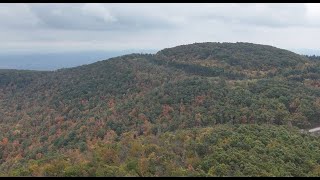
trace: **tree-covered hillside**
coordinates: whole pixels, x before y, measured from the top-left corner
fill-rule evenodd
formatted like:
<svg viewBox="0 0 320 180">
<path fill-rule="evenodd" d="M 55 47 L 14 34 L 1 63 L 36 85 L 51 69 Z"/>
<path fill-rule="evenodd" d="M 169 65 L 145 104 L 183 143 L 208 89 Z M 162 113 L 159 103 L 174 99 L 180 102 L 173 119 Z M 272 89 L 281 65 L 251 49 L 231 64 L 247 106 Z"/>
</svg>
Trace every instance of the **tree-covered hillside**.
<svg viewBox="0 0 320 180">
<path fill-rule="evenodd" d="M 164 133 L 159 136 L 149 135 L 136 137 L 131 132 L 122 134 L 119 138 L 113 131 L 109 133 L 107 139 L 90 142 L 86 151 L 82 151 L 77 149 L 70 150 L 62 154 L 54 153 L 18 164 L 13 165 L 8 172 L 2 172 L 2 175 L 11 176 L 143 176 L 254 176 L 320 176 L 320 142 L 318 137 L 302 134 L 296 129 L 287 129 L 289 127 L 268 125 L 216 125 L 218 126 L 203 128 L 194 128 L 186 130 L 179 130 L 173 133 L 169 132 Z"/>
<path fill-rule="evenodd" d="M 87 65 L 53 71 L 34 71 L 0 70 L 0 172 L 4 175 L 67 175 L 66 172 L 84 175 L 108 175 L 113 171 L 118 176 L 125 175 L 142 176 L 196 175 L 239 176 L 245 175 L 266 176 L 282 175 L 289 176 L 305 176 L 319 174 L 319 161 L 317 153 L 310 155 L 319 142 L 319 138 L 300 134 L 297 128 L 306 129 L 320 125 L 320 62 L 309 57 L 299 55 L 289 51 L 269 46 L 247 43 L 197 43 L 162 50 L 155 54 L 133 54 L 117 57 Z M 199 147 L 203 154 L 189 149 L 193 146 L 182 145 L 177 141 L 176 147 L 181 149 L 191 157 L 198 158 L 199 164 L 186 163 L 186 154 L 182 155 L 174 149 L 175 143 L 165 144 L 175 138 L 192 136 L 193 131 L 197 133 L 220 127 L 228 129 L 241 127 L 247 129 L 236 134 L 216 134 L 220 137 L 233 139 L 239 145 L 226 152 L 231 159 L 220 168 L 222 159 L 208 160 L 214 153 L 211 148 L 218 148 L 217 154 L 222 146 L 203 139 L 199 140 Z M 156 149 L 148 149 L 155 159 L 169 158 L 169 160 L 160 160 L 154 170 L 137 169 L 141 164 L 149 162 L 149 157 L 131 156 L 120 150 L 129 145 L 131 140 L 123 140 L 127 137 L 133 138 L 132 142 L 154 144 L 165 150 L 161 156 Z M 267 151 L 267 144 L 251 131 L 262 128 L 266 130 L 260 136 L 271 137 L 267 139 L 286 149 L 308 148 L 307 152 L 276 152 Z M 110 155 L 104 150 L 110 146 L 117 149 L 112 150 L 121 160 L 106 160 Z M 246 137 L 255 139 L 258 143 L 255 152 L 248 153 L 251 146 Z M 290 144 L 282 139 L 283 131 L 289 133 L 288 138 L 299 138 Z M 69 155 L 82 160 L 78 167 L 74 165 L 77 161 L 63 159 Z M 302 158 L 302 160 L 278 160 L 286 157 L 288 153 L 294 158 Z M 137 144 L 136 154 L 142 153 L 144 145 Z M 259 158 L 269 160 L 258 163 Z M 302 145 L 302 141 L 313 146 Z M 239 164 L 239 157 L 245 165 Z M 297 167 L 302 161 L 305 165 Z M 103 153 L 98 157 L 94 153 Z M 58 166 L 51 167 L 52 162 Z M 274 165 L 280 162 L 279 168 Z M 240 149 L 249 146 L 247 150 Z M 273 160 L 273 156 L 280 157 Z M 61 159 L 56 159 L 57 154 Z M 261 169 L 259 174 L 256 169 Z"/>
</svg>

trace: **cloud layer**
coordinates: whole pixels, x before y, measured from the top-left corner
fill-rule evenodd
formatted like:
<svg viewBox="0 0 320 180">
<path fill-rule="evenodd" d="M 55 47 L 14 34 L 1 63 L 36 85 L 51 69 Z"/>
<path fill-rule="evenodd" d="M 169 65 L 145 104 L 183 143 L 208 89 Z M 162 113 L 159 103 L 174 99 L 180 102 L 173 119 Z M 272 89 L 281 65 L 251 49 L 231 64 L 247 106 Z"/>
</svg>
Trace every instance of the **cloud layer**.
<svg viewBox="0 0 320 180">
<path fill-rule="evenodd" d="M 241 41 L 268 44 L 284 48 L 309 48 L 314 49 L 319 47 L 320 31 L 320 4 L 199 4 L 103 4 L 91 3 L 89 4 L 1 4 L 0 9 L 0 37 L 2 41 L 0 45 L 1 52 L 44 51 L 66 51 L 99 50 L 144 49 L 156 49 L 190 43 L 214 41 L 231 42 Z"/>
</svg>

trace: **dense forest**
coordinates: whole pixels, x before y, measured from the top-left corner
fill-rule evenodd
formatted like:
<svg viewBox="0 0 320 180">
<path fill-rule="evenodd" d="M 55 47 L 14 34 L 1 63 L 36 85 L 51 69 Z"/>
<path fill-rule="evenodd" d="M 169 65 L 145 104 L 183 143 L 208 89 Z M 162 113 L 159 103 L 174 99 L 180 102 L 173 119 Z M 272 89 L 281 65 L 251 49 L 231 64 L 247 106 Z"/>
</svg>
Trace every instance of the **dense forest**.
<svg viewBox="0 0 320 180">
<path fill-rule="evenodd" d="M 0 70 L 0 176 L 7 176 L 320 176 L 320 138 L 308 133 L 302 133 L 301 129 L 309 129 L 320 125 L 320 63 L 316 56 L 305 56 L 271 46 L 248 43 L 197 43 L 164 49 L 155 54 L 131 54 L 113 58 L 82 66 L 51 71 Z"/>
</svg>

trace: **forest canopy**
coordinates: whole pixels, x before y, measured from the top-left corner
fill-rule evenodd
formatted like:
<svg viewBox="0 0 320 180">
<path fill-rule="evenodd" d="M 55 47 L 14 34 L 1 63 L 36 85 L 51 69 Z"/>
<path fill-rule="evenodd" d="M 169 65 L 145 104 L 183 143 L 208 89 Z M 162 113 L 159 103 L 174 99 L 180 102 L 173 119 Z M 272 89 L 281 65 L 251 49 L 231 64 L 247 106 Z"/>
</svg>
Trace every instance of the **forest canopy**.
<svg viewBox="0 0 320 180">
<path fill-rule="evenodd" d="M 78 67 L 47 71 L 0 70 L 0 175 L 5 176 L 319 176 L 320 170 L 319 137 L 300 132 L 320 125 L 320 62 L 318 57 L 299 55 L 289 51 L 270 46 L 248 43 L 211 43 L 207 42 L 185 45 L 164 49 L 155 54 L 131 54 L 117 57 Z"/>
</svg>

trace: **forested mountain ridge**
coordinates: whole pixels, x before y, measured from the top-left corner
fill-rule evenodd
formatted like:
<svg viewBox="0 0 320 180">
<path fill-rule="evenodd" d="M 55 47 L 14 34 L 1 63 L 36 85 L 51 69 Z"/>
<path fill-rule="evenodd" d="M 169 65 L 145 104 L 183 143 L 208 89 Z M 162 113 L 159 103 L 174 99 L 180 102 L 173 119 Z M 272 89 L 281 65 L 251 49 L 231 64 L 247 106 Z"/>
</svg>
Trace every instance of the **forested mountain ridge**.
<svg viewBox="0 0 320 180">
<path fill-rule="evenodd" d="M 230 66 L 240 66 L 241 68 L 248 69 L 264 70 L 277 67 L 282 68 L 296 65 L 299 63 L 304 63 L 308 62 L 308 59 L 299 55 L 286 50 L 266 45 L 261 45 L 250 43 L 245 43 L 241 42 L 235 43 L 209 43 L 197 43 L 190 45 L 183 45 L 172 48 L 169 48 L 159 51 L 156 55 L 164 57 L 170 61 L 180 61 L 188 62 L 196 64 L 198 60 L 202 61 L 217 61 L 220 63 L 224 63 Z"/>
<path fill-rule="evenodd" d="M 133 54 L 117 57 L 87 65 L 53 71 L 0 70 L 0 133 L 1 147 L 0 152 L 1 162 L 0 169 L 3 175 L 111 175 L 145 176 L 188 175 L 259 175 L 256 170 L 251 173 L 248 169 L 264 166 L 265 170 L 261 175 L 315 175 L 319 172 L 320 152 L 312 150 L 320 144 L 318 138 L 300 134 L 297 128 L 309 128 L 319 125 L 320 107 L 320 62 L 288 51 L 269 46 L 247 43 L 196 43 L 162 50 L 155 54 Z M 200 133 L 208 128 L 227 128 L 232 125 L 242 128 L 273 128 L 273 146 L 288 146 L 281 138 L 282 126 L 300 140 L 304 138 L 309 143 L 313 144 L 302 156 L 310 158 L 309 163 L 305 160 L 285 159 L 285 169 L 276 171 L 268 169 L 272 162 L 268 166 L 253 164 L 254 160 L 245 167 L 236 167 L 224 161 L 225 167 L 216 167 L 224 159 L 217 159 L 205 165 L 198 162 L 215 154 L 207 149 L 211 141 L 206 142 L 199 140 L 195 155 L 189 149 L 168 151 L 166 156 L 177 158 L 175 162 L 180 169 L 169 166 L 173 161 L 160 160 L 156 163 L 158 148 L 167 149 L 163 143 L 172 138 L 178 138 L 179 134 Z M 63 163 L 58 166 L 40 165 L 48 159 L 56 154 L 78 156 L 86 168 L 70 169 L 75 162 L 68 162 L 63 159 L 55 164 Z M 216 135 L 225 140 L 214 148 L 222 148 L 223 143 L 236 148 L 246 148 L 248 142 L 237 141 L 241 144 L 232 144 L 231 138 L 235 138 L 231 133 Z M 142 151 L 140 141 L 148 142 L 144 147 L 150 146 L 147 155 L 133 155 Z M 148 172 L 133 167 L 146 166 L 152 162 L 156 164 L 154 168 Z M 126 146 L 132 155 L 123 156 L 118 148 Z M 139 145 L 128 146 L 129 136 Z M 249 131 L 239 131 L 240 135 L 250 137 Z M 268 143 L 254 149 L 255 153 L 266 147 Z M 109 154 L 103 158 L 95 157 L 95 153 Z M 266 150 L 264 158 L 276 155 Z M 295 169 L 299 163 L 306 163 L 303 169 Z M 257 141 L 264 141 L 257 135 L 253 139 Z M 278 157 L 289 152 L 276 152 Z M 190 155 L 199 159 L 187 160 Z M 186 156 L 178 153 L 192 153 Z M 39 174 L 31 168 L 38 168 Z M 111 155 L 120 159 L 110 159 Z M 178 148 L 187 148 L 185 144 Z M 263 130 L 262 134 L 271 132 Z M 169 167 L 173 168 L 170 175 Z M 99 162 L 99 167 L 93 162 Z M 83 158 L 88 156 L 94 159 Z M 42 166 L 49 169 L 41 169 Z M 69 174 L 63 174 L 66 170 Z M 310 152 L 314 153 L 311 157 Z"/>
</svg>

